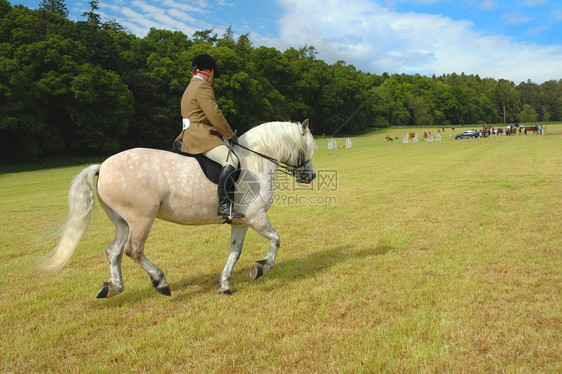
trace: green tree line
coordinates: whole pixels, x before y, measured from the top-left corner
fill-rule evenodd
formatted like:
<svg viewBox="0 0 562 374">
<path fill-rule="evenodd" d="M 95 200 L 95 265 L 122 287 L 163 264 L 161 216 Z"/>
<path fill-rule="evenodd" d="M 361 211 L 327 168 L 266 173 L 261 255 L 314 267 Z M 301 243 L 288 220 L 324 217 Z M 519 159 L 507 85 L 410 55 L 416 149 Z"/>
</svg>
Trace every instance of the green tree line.
<svg viewBox="0 0 562 374">
<path fill-rule="evenodd" d="M 230 124 L 241 133 L 263 122 L 274 120 L 300 121 L 311 117 L 314 134 L 332 134 L 340 129 L 347 134 L 361 133 L 369 129 L 390 126 L 442 126 L 470 124 L 529 122 L 562 120 L 562 80 L 550 80 L 539 85 L 529 81 L 516 85 L 510 81 L 455 73 L 439 76 L 372 74 L 361 71 L 341 60 L 331 65 L 316 58 L 317 52 L 313 46 L 283 50 L 262 46 L 254 47 L 247 33 L 236 37 L 230 28 L 221 36 L 210 30 L 199 31 L 190 36 L 178 31 L 153 29 L 144 37 L 137 37 L 113 21 L 103 21 L 97 13 L 99 0 L 90 1 L 90 10 L 77 22 L 69 20 L 64 0 L 43 0 L 36 11 L 20 5 L 14 7 L 6 0 L 0 0 L 0 154 L 5 158 L 77 154 L 83 155 L 106 154 L 137 146 L 168 149 L 180 129 L 180 98 L 190 79 L 190 63 L 197 54 L 208 53 L 215 57 L 222 74 L 213 83 L 218 103 Z"/>
</svg>

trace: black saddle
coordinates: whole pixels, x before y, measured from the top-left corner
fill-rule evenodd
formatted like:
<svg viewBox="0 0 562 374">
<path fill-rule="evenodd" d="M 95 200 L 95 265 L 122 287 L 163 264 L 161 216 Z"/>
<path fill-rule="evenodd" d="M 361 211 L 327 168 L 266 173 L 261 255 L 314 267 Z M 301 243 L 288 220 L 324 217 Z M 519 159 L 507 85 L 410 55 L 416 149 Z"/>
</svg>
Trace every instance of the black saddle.
<svg viewBox="0 0 562 374">
<path fill-rule="evenodd" d="M 181 151 L 181 141 L 179 140 L 174 143 L 173 152 L 180 154 L 184 156 L 195 158 L 198 162 L 203 172 L 209 181 L 213 183 L 218 185 L 220 173 L 223 167 L 218 163 L 212 160 L 201 154 L 194 154 L 186 153 Z M 233 176 L 235 181 L 237 181 L 240 175 L 240 164 L 237 169 Z M 232 154 L 234 152 L 231 150 Z"/>
</svg>

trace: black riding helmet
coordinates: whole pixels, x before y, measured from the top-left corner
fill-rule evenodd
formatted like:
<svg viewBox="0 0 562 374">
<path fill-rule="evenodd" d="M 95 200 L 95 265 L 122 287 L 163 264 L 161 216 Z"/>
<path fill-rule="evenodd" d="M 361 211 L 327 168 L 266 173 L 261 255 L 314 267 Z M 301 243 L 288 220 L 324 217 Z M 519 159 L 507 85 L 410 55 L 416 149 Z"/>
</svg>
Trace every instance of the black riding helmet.
<svg viewBox="0 0 562 374">
<path fill-rule="evenodd" d="M 194 74 L 197 69 L 201 70 L 210 69 L 214 70 L 214 77 L 218 77 L 220 74 L 217 68 L 217 66 L 216 62 L 213 57 L 207 54 L 202 54 L 200 55 L 199 55 L 193 60 L 191 68 L 192 74 L 193 72 Z"/>
</svg>

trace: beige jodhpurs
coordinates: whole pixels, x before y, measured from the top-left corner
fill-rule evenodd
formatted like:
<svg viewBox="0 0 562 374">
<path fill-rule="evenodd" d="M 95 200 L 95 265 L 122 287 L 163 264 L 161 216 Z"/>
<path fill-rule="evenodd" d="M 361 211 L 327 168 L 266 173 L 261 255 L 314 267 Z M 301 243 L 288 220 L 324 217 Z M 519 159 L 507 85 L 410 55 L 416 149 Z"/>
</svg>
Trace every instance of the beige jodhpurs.
<svg viewBox="0 0 562 374">
<path fill-rule="evenodd" d="M 229 148 L 225 145 L 220 145 L 203 154 L 207 157 L 212 160 L 218 163 L 222 166 L 230 165 L 237 169 L 239 162 L 238 157 L 231 151 L 229 156 L 228 154 Z M 226 159 L 228 155 L 228 161 Z"/>
</svg>

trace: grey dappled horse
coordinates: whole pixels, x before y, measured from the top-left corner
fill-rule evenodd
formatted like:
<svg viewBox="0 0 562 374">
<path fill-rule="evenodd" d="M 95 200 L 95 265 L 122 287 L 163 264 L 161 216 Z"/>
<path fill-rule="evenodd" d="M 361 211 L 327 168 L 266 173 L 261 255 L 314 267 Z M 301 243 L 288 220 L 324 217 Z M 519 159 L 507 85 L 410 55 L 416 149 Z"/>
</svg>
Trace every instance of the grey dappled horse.
<svg viewBox="0 0 562 374">
<path fill-rule="evenodd" d="M 161 294 L 170 295 L 169 285 L 162 271 L 144 256 L 144 245 L 155 218 L 186 225 L 223 224 L 225 219 L 217 217 L 218 198 L 216 185 L 209 181 L 194 158 L 161 150 L 137 148 L 122 152 L 109 158 L 100 165 L 91 165 L 79 173 L 72 182 L 69 193 L 69 216 L 59 242 L 54 251 L 40 262 L 39 269 L 51 273 L 63 268 L 75 250 L 87 229 L 91 211 L 95 202 L 94 191 L 104 210 L 116 228 L 115 237 L 106 250 L 111 276 L 99 292 L 98 298 L 112 297 L 122 292 L 124 287 L 121 271 L 121 260 L 124 252 L 150 275 L 153 285 Z M 306 119 L 302 124 L 286 122 L 269 122 L 253 128 L 239 138 L 239 142 L 245 149 L 234 145 L 233 150 L 238 155 L 243 173 L 236 184 L 236 209 L 245 214 L 245 218 L 232 220 L 230 250 L 226 264 L 218 280 L 220 286 L 219 293 L 231 294 L 230 281 L 233 268 L 240 255 L 248 226 L 269 240 L 270 248 L 266 256 L 252 267 L 251 278 L 256 279 L 274 266 L 276 255 L 280 245 L 280 238 L 267 217 L 267 212 L 273 202 L 273 183 L 278 164 L 299 165 L 289 169 L 298 182 L 310 184 L 316 175 L 311 160 L 314 150 L 314 142 Z M 267 155 L 270 159 L 257 155 L 255 151 Z"/>
</svg>

